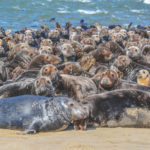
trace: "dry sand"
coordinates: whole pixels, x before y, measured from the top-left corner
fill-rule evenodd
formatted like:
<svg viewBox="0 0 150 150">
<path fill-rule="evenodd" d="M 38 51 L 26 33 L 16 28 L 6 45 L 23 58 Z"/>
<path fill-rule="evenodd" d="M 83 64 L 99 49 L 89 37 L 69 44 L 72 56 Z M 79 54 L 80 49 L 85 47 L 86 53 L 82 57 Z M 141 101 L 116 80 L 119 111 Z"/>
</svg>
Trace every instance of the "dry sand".
<svg viewBox="0 0 150 150">
<path fill-rule="evenodd" d="M 150 150 L 150 129 L 125 128 L 96 128 L 98 129 L 93 129 L 85 131 L 77 131 L 69 130 L 57 132 L 51 132 L 41 133 L 34 135 L 17 135 L 15 130 L 12 130 L 0 129 L 0 150 Z"/>
</svg>

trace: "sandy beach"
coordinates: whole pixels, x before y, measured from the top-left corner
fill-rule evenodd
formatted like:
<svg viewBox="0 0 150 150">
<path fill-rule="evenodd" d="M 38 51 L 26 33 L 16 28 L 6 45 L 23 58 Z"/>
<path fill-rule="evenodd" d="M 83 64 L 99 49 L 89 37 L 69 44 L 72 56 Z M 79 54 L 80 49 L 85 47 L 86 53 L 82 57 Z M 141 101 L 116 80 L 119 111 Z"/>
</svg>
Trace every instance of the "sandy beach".
<svg viewBox="0 0 150 150">
<path fill-rule="evenodd" d="M 0 129 L 0 150 L 150 150 L 150 130 L 148 129 L 124 128 L 99 128 L 95 129 L 90 129 L 86 131 L 77 131 L 69 130 L 58 132 L 49 132 L 41 133 L 34 135 L 17 135 L 15 130 L 12 130 Z"/>
</svg>

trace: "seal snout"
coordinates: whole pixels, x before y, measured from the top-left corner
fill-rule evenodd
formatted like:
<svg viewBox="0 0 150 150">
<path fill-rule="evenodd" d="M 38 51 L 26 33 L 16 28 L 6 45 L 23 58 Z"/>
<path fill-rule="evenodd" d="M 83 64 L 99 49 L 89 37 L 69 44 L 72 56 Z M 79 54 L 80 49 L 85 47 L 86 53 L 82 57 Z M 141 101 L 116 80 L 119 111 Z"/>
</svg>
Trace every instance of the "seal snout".
<svg viewBox="0 0 150 150">
<path fill-rule="evenodd" d="M 46 92 L 46 87 L 40 87 L 39 92 L 42 94 Z"/>
<path fill-rule="evenodd" d="M 130 57 L 132 57 L 132 53 L 129 51 L 127 51 L 127 55 Z"/>
<path fill-rule="evenodd" d="M 103 84 L 108 84 L 108 79 L 106 78 L 105 77 L 102 81 Z"/>
</svg>

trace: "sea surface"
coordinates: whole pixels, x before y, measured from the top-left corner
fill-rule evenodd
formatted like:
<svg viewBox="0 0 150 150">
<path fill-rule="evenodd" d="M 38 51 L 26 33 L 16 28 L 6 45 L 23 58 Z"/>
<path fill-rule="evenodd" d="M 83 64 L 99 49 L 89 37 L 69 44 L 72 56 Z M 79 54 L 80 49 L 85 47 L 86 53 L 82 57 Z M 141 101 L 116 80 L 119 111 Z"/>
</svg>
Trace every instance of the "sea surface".
<svg viewBox="0 0 150 150">
<path fill-rule="evenodd" d="M 96 21 L 103 25 L 110 25 L 114 24 L 125 25 L 132 21 L 134 26 L 139 25 L 139 24 L 145 26 L 150 24 L 150 0 L 0 0 L 0 27 L 4 27 L 6 29 L 11 29 L 15 31 L 19 30 L 24 27 L 39 28 L 42 24 L 46 24 L 49 28 L 54 28 L 56 22 L 59 22 L 63 26 L 67 21 L 71 22 L 75 26 L 79 25 L 81 19 L 84 19 L 87 24 L 94 24 Z"/>
</svg>

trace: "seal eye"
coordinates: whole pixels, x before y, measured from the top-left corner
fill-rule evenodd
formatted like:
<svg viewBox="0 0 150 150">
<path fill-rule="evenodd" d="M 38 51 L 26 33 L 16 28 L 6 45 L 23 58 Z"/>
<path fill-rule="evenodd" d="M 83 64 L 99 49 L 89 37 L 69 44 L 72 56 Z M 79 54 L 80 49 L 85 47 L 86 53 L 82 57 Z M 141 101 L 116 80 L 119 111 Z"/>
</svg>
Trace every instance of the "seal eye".
<svg viewBox="0 0 150 150">
<path fill-rule="evenodd" d="M 72 107 L 75 105 L 72 103 L 68 104 Z"/>
<path fill-rule="evenodd" d="M 32 58 L 33 54 L 33 53 L 31 53 L 30 55 Z"/>
<path fill-rule="evenodd" d="M 102 78 L 104 75 L 104 73 L 102 73 Z"/>
<path fill-rule="evenodd" d="M 47 80 L 47 83 L 50 84 L 51 83 L 50 80 Z"/>
<path fill-rule="evenodd" d="M 114 74 L 112 74 L 111 75 L 114 79 Z"/>
<path fill-rule="evenodd" d="M 38 81 L 37 79 L 36 84 L 39 84 L 39 80 Z"/>
<path fill-rule="evenodd" d="M 145 71 L 142 72 L 145 74 Z"/>
<path fill-rule="evenodd" d="M 67 68 L 70 70 L 72 70 L 72 67 L 70 66 Z"/>
<path fill-rule="evenodd" d="M 49 71 L 47 70 L 49 69 L 45 69 L 45 72 Z"/>
<path fill-rule="evenodd" d="M 49 60 L 49 56 L 47 56 L 46 59 Z"/>
</svg>

